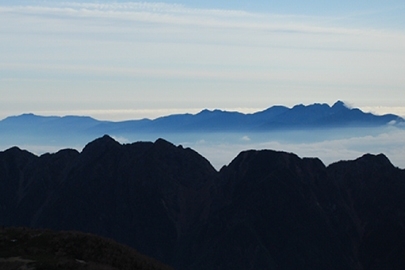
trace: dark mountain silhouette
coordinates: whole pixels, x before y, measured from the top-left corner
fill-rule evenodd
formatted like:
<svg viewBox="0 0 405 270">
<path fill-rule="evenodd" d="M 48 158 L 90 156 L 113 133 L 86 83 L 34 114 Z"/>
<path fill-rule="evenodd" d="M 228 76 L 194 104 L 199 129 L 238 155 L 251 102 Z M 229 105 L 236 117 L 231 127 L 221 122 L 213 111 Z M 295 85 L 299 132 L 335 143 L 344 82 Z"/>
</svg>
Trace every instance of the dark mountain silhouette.
<svg viewBox="0 0 405 270">
<path fill-rule="evenodd" d="M 172 262 L 178 239 L 188 232 L 193 225 L 205 219 L 209 211 L 210 187 L 216 173 L 208 161 L 192 150 L 174 146 L 163 140 L 158 140 L 154 143 L 145 142 L 122 146 L 107 135 L 88 144 L 80 154 L 74 150 L 63 150 L 55 154 L 46 154 L 38 157 L 17 148 L 10 149 L 0 154 L 0 169 L 1 185 L 8 186 L 1 190 L 0 224 L 7 226 L 25 225 L 24 226 L 69 230 L 73 229 L 110 237 L 120 242 L 134 246 L 141 252 L 158 258 L 166 262 Z"/>
<path fill-rule="evenodd" d="M 101 136 L 105 134 L 113 134 L 117 136 L 137 133 L 186 132 L 229 132 L 289 130 L 355 127 L 377 127 L 389 125 L 403 125 L 405 120 L 393 114 L 379 116 L 369 113 L 365 113 L 358 109 L 350 109 L 339 100 L 331 107 L 326 104 L 298 105 L 291 108 L 280 106 L 274 106 L 263 111 L 250 114 L 217 110 L 204 110 L 194 115 L 190 114 L 169 115 L 152 120 L 146 119 L 117 122 L 105 121 L 99 121 L 89 117 L 70 116 L 60 117 L 46 117 L 30 114 L 8 117 L 0 122 L 0 135 L 16 138 L 20 138 L 32 141 L 32 138 L 66 141 L 72 140 L 74 136 L 82 136 L 89 140 L 95 136 Z"/>
<path fill-rule="evenodd" d="M 82 152 L 66 149 L 53 154 L 35 155 L 15 147 L 0 153 L 0 226 L 23 226 L 61 230 L 75 230 L 107 237 L 135 248 L 140 252 L 179 269 L 403 269 L 405 265 L 405 171 L 393 166 L 384 155 L 365 155 L 357 160 L 337 162 L 327 167 L 317 158 L 300 158 L 294 154 L 269 150 L 241 152 L 229 165 L 217 172 L 206 159 L 193 150 L 174 145 L 162 139 L 153 142 L 140 142 L 122 145 L 107 135 L 88 144 Z"/>
<path fill-rule="evenodd" d="M 117 243 L 111 240 L 102 238 L 94 235 L 77 232 L 56 232 L 48 230 L 44 230 L 24 228 L 0 228 L 0 269 L 31 269 L 44 270 L 48 269 L 75 270 L 81 269 L 96 270 L 122 270 L 120 269 L 137 270 L 170 270 L 171 268 L 143 255 L 128 247 Z"/>
</svg>

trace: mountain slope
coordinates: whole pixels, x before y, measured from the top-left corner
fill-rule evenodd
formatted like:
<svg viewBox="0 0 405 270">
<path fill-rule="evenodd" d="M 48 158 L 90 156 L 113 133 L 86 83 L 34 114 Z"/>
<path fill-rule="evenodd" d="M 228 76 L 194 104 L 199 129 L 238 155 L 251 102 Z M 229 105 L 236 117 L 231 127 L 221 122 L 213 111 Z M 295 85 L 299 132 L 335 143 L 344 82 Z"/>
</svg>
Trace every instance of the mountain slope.
<svg viewBox="0 0 405 270">
<path fill-rule="evenodd" d="M 119 244 L 113 241 L 92 235 L 78 232 L 55 232 L 47 230 L 37 230 L 26 228 L 2 228 L 0 231 L 0 269 L 35 269 L 39 270 L 52 269 L 59 269 L 63 270 L 74 269 L 103 269 L 107 270 L 130 269 L 145 270 L 172 269 L 127 247 Z"/>
</svg>

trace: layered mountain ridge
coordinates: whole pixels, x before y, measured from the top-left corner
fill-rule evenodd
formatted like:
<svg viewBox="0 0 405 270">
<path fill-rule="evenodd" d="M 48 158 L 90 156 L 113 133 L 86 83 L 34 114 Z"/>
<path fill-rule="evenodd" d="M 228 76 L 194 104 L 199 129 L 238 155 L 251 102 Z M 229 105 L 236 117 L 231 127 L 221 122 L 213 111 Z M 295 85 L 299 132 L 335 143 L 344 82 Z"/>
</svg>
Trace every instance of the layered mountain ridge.
<svg viewBox="0 0 405 270">
<path fill-rule="evenodd" d="M 228 132 L 261 131 L 290 130 L 333 128 L 362 127 L 376 127 L 389 125 L 396 126 L 403 126 L 405 122 L 403 118 L 393 114 L 377 115 L 363 112 L 356 108 L 349 108 L 342 101 L 338 101 L 332 106 L 317 103 L 306 106 L 301 104 L 290 108 L 282 106 L 274 106 L 262 111 L 250 114 L 217 110 L 204 110 L 196 114 L 182 114 L 165 116 L 154 119 L 131 120 L 118 122 L 96 120 L 90 117 L 78 116 L 66 116 L 62 117 L 50 116 L 45 117 L 32 114 L 25 114 L 18 116 L 11 116 L 0 121 L 0 134 L 22 136 L 68 137 L 74 135 L 102 136 L 104 134 L 112 134 L 119 135 L 136 133 L 185 132 Z"/>
<path fill-rule="evenodd" d="M 269 150 L 251 150 L 242 152 L 228 165 L 217 172 L 203 156 L 191 149 L 174 145 L 162 139 L 153 142 L 139 142 L 123 145 L 106 135 L 88 144 L 81 152 L 65 149 L 53 154 L 35 155 L 15 147 L 0 153 L 0 225 L 82 231 L 110 238 L 133 247 L 142 253 L 155 258 L 178 269 L 398 269 L 405 267 L 405 199 L 405 171 L 393 166 L 384 155 L 365 155 L 353 161 L 342 161 L 326 166 L 317 158 L 301 158 L 294 154 Z"/>
</svg>

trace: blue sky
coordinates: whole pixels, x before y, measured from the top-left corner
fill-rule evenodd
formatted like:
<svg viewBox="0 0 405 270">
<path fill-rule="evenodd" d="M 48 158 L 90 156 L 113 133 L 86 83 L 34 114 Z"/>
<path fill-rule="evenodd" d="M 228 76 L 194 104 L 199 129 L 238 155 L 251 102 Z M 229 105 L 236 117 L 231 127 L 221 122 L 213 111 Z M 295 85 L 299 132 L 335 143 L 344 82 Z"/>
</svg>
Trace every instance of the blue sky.
<svg viewBox="0 0 405 270">
<path fill-rule="evenodd" d="M 182 112 L 196 112 L 204 108 L 216 108 L 249 112 L 263 109 L 276 104 L 291 106 L 298 103 L 310 104 L 316 102 L 334 103 L 338 99 L 360 108 L 379 113 L 392 112 L 405 116 L 405 3 L 401 1 L 149 1 L 138 2 L 114 1 L 17 1 L 0 2 L 0 118 L 27 112 L 48 115 L 89 115 L 101 119 L 117 120 L 147 117 L 152 118 L 166 114 Z"/>
</svg>

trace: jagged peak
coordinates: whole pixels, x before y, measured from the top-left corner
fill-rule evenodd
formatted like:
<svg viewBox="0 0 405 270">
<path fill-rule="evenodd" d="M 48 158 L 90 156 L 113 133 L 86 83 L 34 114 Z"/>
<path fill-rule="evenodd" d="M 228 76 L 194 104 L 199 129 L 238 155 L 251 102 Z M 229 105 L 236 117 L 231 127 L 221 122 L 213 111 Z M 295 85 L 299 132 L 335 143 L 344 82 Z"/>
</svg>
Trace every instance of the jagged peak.
<svg viewBox="0 0 405 270">
<path fill-rule="evenodd" d="M 208 109 L 204 109 L 202 110 L 197 114 L 203 114 L 212 113 L 213 111 Z"/>
<path fill-rule="evenodd" d="M 340 100 L 337 100 L 331 107 L 329 104 L 325 103 L 314 103 L 307 105 L 302 104 L 298 104 L 292 107 L 292 109 L 302 109 L 312 107 L 325 107 L 336 109 L 342 108 L 349 109 L 351 108 L 344 102 Z"/>
<path fill-rule="evenodd" d="M 34 156 L 36 156 L 36 155 L 26 150 L 20 148 L 16 146 L 14 146 L 4 151 L 3 152 L 3 153 L 12 154 L 20 154 L 22 153 Z"/>
<path fill-rule="evenodd" d="M 307 107 L 303 104 L 297 104 L 293 106 L 292 109 L 304 108 Z"/>
<path fill-rule="evenodd" d="M 154 143 L 154 145 L 159 146 L 163 146 L 168 147 L 166 146 L 175 147 L 174 144 L 173 144 L 170 142 L 162 138 L 158 138 Z"/>
<path fill-rule="evenodd" d="M 318 107 L 331 108 L 327 103 L 311 103 L 313 104 L 306 105 L 302 104 L 298 104 L 292 107 L 292 110 L 298 109 L 302 109 Z"/>
<path fill-rule="evenodd" d="M 361 167 L 372 168 L 390 167 L 394 167 L 394 166 L 386 155 L 382 154 L 383 153 L 377 154 L 373 154 L 367 153 L 362 156 L 354 160 L 343 160 L 335 162 L 329 165 L 328 168 L 330 168 L 336 166 L 340 166 L 344 164 L 357 164 L 361 166 Z"/>
<path fill-rule="evenodd" d="M 92 151 L 97 149 L 97 151 L 109 149 L 115 147 L 123 146 L 121 144 L 114 139 L 108 135 L 105 135 L 89 143 L 84 147 L 83 152 L 85 152 Z"/>
<path fill-rule="evenodd" d="M 111 142 L 118 143 L 115 139 L 110 136 L 106 134 L 101 137 L 93 141 L 94 142 L 98 141 L 101 142 Z"/>
<path fill-rule="evenodd" d="M 363 161 L 374 164 L 378 164 L 380 166 L 393 166 L 391 162 L 386 155 L 385 155 L 381 153 L 376 155 L 374 154 L 366 153 L 368 154 L 365 154 L 361 157 L 355 160 L 358 161 Z"/>
<path fill-rule="evenodd" d="M 22 152 L 23 150 L 17 146 L 12 146 L 14 147 L 11 147 L 5 150 L 4 152 L 10 152 L 8 153 L 17 152 Z"/>
<path fill-rule="evenodd" d="M 176 145 L 162 138 L 158 138 L 153 144 L 154 144 L 155 148 L 160 149 L 173 150 L 184 150 L 185 152 L 189 152 L 191 151 L 198 154 L 199 155 L 198 153 L 191 149 L 192 148 L 186 147 L 186 148 L 181 145 L 176 146 Z"/>
<path fill-rule="evenodd" d="M 212 115 L 229 114 L 233 114 L 237 113 L 239 114 L 243 114 L 243 113 L 235 111 L 230 111 L 218 109 L 212 109 L 214 110 L 207 109 L 203 109 L 203 110 L 196 114 L 197 115 Z"/>
<path fill-rule="evenodd" d="M 333 104 L 331 108 L 334 109 L 350 109 L 350 107 L 344 102 L 340 100 L 337 101 Z"/>
</svg>

